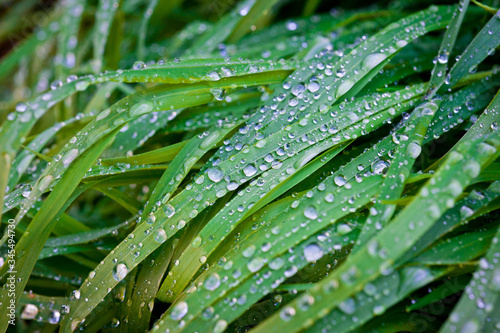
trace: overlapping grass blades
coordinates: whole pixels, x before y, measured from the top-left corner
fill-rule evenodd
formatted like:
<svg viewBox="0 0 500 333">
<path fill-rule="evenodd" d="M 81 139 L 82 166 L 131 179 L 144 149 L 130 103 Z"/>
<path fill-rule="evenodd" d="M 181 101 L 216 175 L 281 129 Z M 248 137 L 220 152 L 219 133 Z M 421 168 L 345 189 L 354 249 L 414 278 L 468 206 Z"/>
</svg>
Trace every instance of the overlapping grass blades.
<svg viewBox="0 0 500 333">
<path fill-rule="evenodd" d="M 221 332 L 257 331 L 360 332 L 399 329 L 417 330 L 412 315 L 430 330 L 455 331 L 492 330 L 497 323 L 499 282 L 498 239 L 500 121 L 496 48 L 500 42 L 499 16 L 465 1 L 453 5 L 422 7 L 417 3 L 407 10 L 389 10 L 377 3 L 369 9 L 324 11 L 318 0 L 302 3 L 304 13 L 323 12 L 309 17 L 291 18 L 285 1 L 241 0 L 213 22 L 203 21 L 211 16 L 183 1 L 96 1 L 72 0 L 53 5 L 44 22 L 0 60 L 0 76 L 7 100 L 0 135 L 0 191 L 2 234 L 0 251 L 1 313 L 7 313 L 12 298 L 17 318 L 29 330 L 85 331 Z M 15 19 L 0 25 L 0 42 L 9 34 L 20 31 Z M 26 0 L 13 8 L 11 13 L 37 12 L 32 1 Z M 435 314 L 429 304 L 443 302 L 445 311 Z M 16 290 L 12 295 L 6 281 L 15 273 Z M 153 62 L 163 54 L 180 58 Z M 1 318 L 0 330 L 10 330 L 8 322 Z M 450 289 L 446 283 L 451 277 L 460 282 Z M 16 228 L 11 242 L 6 224 Z M 446 319 L 441 329 L 432 316 Z M 458 304 L 442 301 L 462 296 Z"/>
</svg>

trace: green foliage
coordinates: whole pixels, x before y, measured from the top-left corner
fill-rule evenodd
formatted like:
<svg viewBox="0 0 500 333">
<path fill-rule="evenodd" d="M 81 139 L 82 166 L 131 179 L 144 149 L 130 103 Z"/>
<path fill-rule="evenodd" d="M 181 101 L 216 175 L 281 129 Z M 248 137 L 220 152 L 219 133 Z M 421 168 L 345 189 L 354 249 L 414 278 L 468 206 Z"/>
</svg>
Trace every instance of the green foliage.
<svg viewBox="0 0 500 333">
<path fill-rule="evenodd" d="M 0 331 L 241 332 L 305 331 L 310 332 L 491 332 L 500 330 L 500 235 L 498 220 L 500 204 L 500 99 L 496 49 L 500 43 L 500 20 L 493 3 L 412 4 L 378 2 L 364 10 L 357 1 L 343 3 L 344 9 L 327 10 L 325 1 L 257 0 L 204 2 L 163 1 L 70 0 L 40 4 L 22 0 L 2 14 L 0 41 L 7 49 L 0 61 L 1 94 L 0 167 L 1 238 L 0 243 Z M 34 25 L 25 30 L 21 18 L 33 18 Z M 16 325 L 9 325 L 11 309 Z"/>
</svg>

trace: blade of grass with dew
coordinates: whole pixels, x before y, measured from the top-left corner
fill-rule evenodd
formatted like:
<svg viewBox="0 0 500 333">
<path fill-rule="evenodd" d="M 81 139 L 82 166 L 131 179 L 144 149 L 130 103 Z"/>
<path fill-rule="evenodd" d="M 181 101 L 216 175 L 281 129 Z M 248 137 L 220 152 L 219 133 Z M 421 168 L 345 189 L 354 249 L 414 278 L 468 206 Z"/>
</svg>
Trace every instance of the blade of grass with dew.
<svg viewBox="0 0 500 333">
<path fill-rule="evenodd" d="M 109 32 L 117 10 L 119 6 L 119 1 L 113 0 L 99 0 L 95 16 L 95 25 L 92 42 L 93 42 L 93 68 L 96 73 L 100 72 L 104 64 L 104 54 Z"/>
<path fill-rule="evenodd" d="M 446 321 L 440 332 L 452 332 L 458 329 L 468 331 L 478 330 L 493 331 L 497 319 L 496 316 L 498 309 L 496 306 L 500 300 L 499 293 L 500 289 L 499 285 L 498 276 L 500 272 L 496 258 L 500 250 L 500 243 L 498 238 L 500 235 L 500 229 L 495 235 L 493 239 L 492 244 L 486 255 L 480 261 L 478 267 L 460 300 Z M 491 306 L 493 311 L 486 311 Z"/>
<path fill-rule="evenodd" d="M 499 12 L 496 13 L 480 31 L 462 54 L 457 62 L 453 66 L 449 72 L 448 77 L 443 87 L 450 87 L 454 85 L 468 73 L 472 73 L 476 71 L 479 64 L 490 54 L 492 49 L 494 50 L 500 43 L 500 27 Z"/>
<path fill-rule="evenodd" d="M 485 229 L 469 232 L 456 236 L 444 238 L 427 250 L 423 252 L 408 262 L 408 264 L 412 264 L 416 262 L 426 265 L 445 265 L 467 263 L 485 254 L 489 248 L 492 240 L 495 235 L 499 225 L 494 225 Z"/>
<path fill-rule="evenodd" d="M 75 189 L 88 168 L 91 166 L 113 138 L 113 131 L 108 136 L 92 147 L 88 151 L 77 158 L 74 164 L 69 167 L 65 175 L 67 181 L 59 183 L 49 196 L 46 202 L 37 214 L 15 247 L 16 255 L 15 267 L 11 270 L 17 271 L 18 282 L 14 300 L 17 303 L 40 252 L 54 225 L 58 221 L 53 218 L 62 213 L 59 209 L 64 205 L 66 197 Z M 1 294 L 2 304 L 0 308 L 2 312 L 6 312 L 10 297 L 8 288 L 4 287 Z M 0 324 L 0 331 L 5 331 L 9 322 L 3 321 Z M 7 267 L 3 266 L 0 271 L 0 273 L 4 278 L 8 271 Z M 33 229 L 39 229 L 35 232 Z"/>
<path fill-rule="evenodd" d="M 76 65 L 76 57 L 74 52 L 78 42 L 78 33 L 83 12 L 86 4 L 86 0 L 65 0 L 62 6 L 64 11 L 60 18 L 59 23 L 61 27 L 64 27 L 57 36 L 57 41 L 56 70 L 58 79 L 61 80 L 65 78 L 68 74 Z"/>
<path fill-rule="evenodd" d="M 59 161 L 52 163 L 45 171 L 22 206 L 30 207 L 48 185 L 42 181 L 46 175 L 56 179 L 80 152 L 81 153 L 98 140 L 108 133 L 123 126 L 130 121 L 144 114 L 157 111 L 170 110 L 173 115 L 177 113 L 177 109 L 208 103 L 215 99 L 212 89 L 233 89 L 237 87 L 266 84 L 275 81 L 282 81 L 282 76 L 271 76 L 266 74 L 262 75 L 258 74 L 252 75 L 252 79 L 244 77 L 236 77 L 213 82 L 202 82 L 185 86 L 169 85 L 158 86 L 126 97 L 107 109 L 103 111 L 76 136 L 74 142 L 65 147 L 60 153 L 62 157 Z M 23 217 L 22 209 L 16 218 L 16 223 Z M 197 97 L 192 99 L 185 99 L 189 95 Z"/>
<path fill-rule="evenodd" d="M 355 183 L 340 187 L 333 183 L 326 183 L 330 185 L 324 191 L 333 191 L 332 195 L 340 199 L 332 202 L 325 200 L 324 195 L 320 194 L 302 197 L 301 204 L 306 205 L 306 210 L 298 208 L 299 204 L 297 199 L 288 209 L 290 212 L 289 219 L 304 223 L 308 226 L 306 234 L 293 233 L 294 224 L 288 224 L 283 220 L 278 219 L 275 224 L 276 232 L 271 232 L 268 238 L 263 239 L 256 233 L 241 244 L 242 251 L 234 252 L 229 270 L 223 271 L 223 267 L 215 266 L 211 268 L 216 270 L 219 278 L 216 287 L 197 288 L 192 294 L 187 293 L 182 296 L 157 324 L 156 331 L 169 327 L 179 327 L 174 323 L 182 319 L 188 324 L 191 320 L 197 319 L 202 310 L 209 307 L 213 297 L 221 300 L 229 290 L 225 288 L 218 288 L 220 284 L 220 279 L 226 281 L 228 286 L 236 287 L 254 275 L 269 263 L 272 267 L 272 259 L 277 258 L 280 263 L 279 256 L 296 244 L 300 243 L 305 235 L 311 235 L 346 215 L 358 208 L 369 202 L 376 193 L 381 180 L 381 176 L 375 176 L 364 179 L 361 183 Z M 189 307 L 188 317 L 178 317 L 174 314 L 177 307 Z M 217 317 L 213 317 L 209 322 L 205 321 L 202 325 L 207 329 L 207 325 L 212 326 Z M 188 298 L 196 295 L 196 302 L 187 302 Z M 323 220 L 324 217 L 327 224 L 317 223 L 317 219 Z M 277 265 L 280 270 L 275 274 L 282 276 L 281 266 Z M 211 276 L 208 271 L 202 276 L 207 278 Z M 257 297 L 256 302 L 261 296 L 257 292 L 253 297 Z M 245 307 L 240 305 L 240 311 L 244 311 Z M 269 242 L 269 246 L 261 246 L 262 244 Z M 266 284 L 275 281 L 270 278 Z M 242 290 L 247 291 L 247 285 Z M 205 297 L 199 297 L 200 292 Z M 344 206 L 346 209 L 337 209 Z M 317 212 L 322 212 L 321 217 Z"/>
<path fill-rule="evenodd" d="M 404 188 L 405 182 L 409 175 L 415 161 L 421 153 L 421 147 L 428 128 L 440 104 L 440 100 L 429 100 L 416 107 L 412 113 L 413 121 L 409 122 L 400 138 L 392 160 L 387 172 L 387 176 L 382 184 L 379 199 L 374 206 L 370 208 L 370 216 L 367 220 L 361 233 L 357 241 L 357 245 L 353 250 L 353 254 L 377 233 L 376 232 L 385 226 L 394 214 L 396 209 L 396 205 L 383 204 L 380 200 L 396 200 L 400 198 Z"/>
<path fill-rule="evenodd" d="M 458 227 L 470 221 L 476 217 L 481 207 L 486 206 L 491 202 L 500 196 L 500 186 L 499 182 L 493 182 L 486 190 L 479 192 L 474 190 L 465 198 L 457 202 L 455 206 L 451 208 L 441 217 L 439 221 L 426 232 L 425 236 L 418 240 L 410 250 L 398 259 L 395 265 L 403 264 L 422 251 L 447 233 Z"/>
<path fill-rule="evenodd" d="M 148 24 L 158 4 L 159 0 L 151 0 L 147 6 L 142 18 L 139 31 L 138 32 L 137 58 L 138 59 L 144 59 L 145 55 L 145 42 L 147 34 Z"/>
<path fill-rule="evenodd" d="M 0 203 L 3 207 L 3 199 L 7 182 L 6 178 L 10 168 L 11 162 L 22 138 L 28 133 L 35 123 L 50 107 L 74 93 L 87 89 L 88 85 L 109 80 L 130 80 L 149 81 L 148 77 L 154 81 L 159 79 L 158 71 L 154 71 L 147 76 L 139 75 L 140 70 L 132 70 L 121 73 L 107 73 L 100 76 L 89 76 L 70 82 L 51 93 L 47 93 L 34 98 L 23 106 L 23 112 L 16 115 L 3 124 L 0 130 L 0 164 L 5 166 L 0 182 Z M 250 75 L 248 79 L 244 76 L 236 76 L 232 78 L 236 82 L 229 82 L 231 78 L 220 79 L 219 73 L 214 79 L 211 68 L 207 73 L 206 65 L 203 71 L 205 78 L 219 81 L 206 82 L 204 89 L 201 81 L 198 85 L 191 85 L 185 91 L 182 86 L 171 87 L 174 91 L 177 87 L 177 94 L 186 95 L 189 90 L 204 90 L 206 98 L 214 99 L 211 91 L 229 89 L 233 87 L 243 87 L 280 82 L 283 76 L 287 74 L 287 71 L 271 71 L 267 77 L 265 73 Z M 269 68 L 263 64 L 254 66 L 247 63 L 239 67 L 243 73 L 236 70 L 231 66 L 234 71 L 225 72 L 227 76 L 246 73 L 247 66 L 251 67 L 254 72 Z M 204 104 L 202 99 L 192 104 L 186 102 L 176 107 L 183 107 Z M 191 71 L 184 71 L 177 74 L 189 76 Z M 175 106 L 171 104 L 167 109 L 171 109 Z M 183 100 L 180 95 L 177 100 Z M 156 109 L 163 110 L 161 106 Z M 270 67 L 275 68 L 274 63 Z M 217 66 L 222 70 L 223 66 Z M 109 108 L 103 112 L 109 112 Z M 148 110 L 146 113 L 154 110 Z M 105 114 L 101 113 L 101 117 Z M 130 78 L 126 79 L 123 76 Z"/>
<path fill-rule="evenodd" d="M 380 197 L 386 200 L 396 200 L 401 196 L 405 182 L 416 159 L 420 154 L 423 141 L 429 126 L 435 113 L 438 108 L 440 103 L 432 100 L 435 93 L 444 82 L 444 72 L 446 68 L 447 58 L 443 60 L 443 56 L 449 54 L 453 46 L 468 5 L 468 1 L 463 1 L 456 9 L 447 29 L 439 51 L 438 60 L 434 66 L 429 84 L 428 92 L 425 97 L 426 102 L 414 111 L 414 117 L 418 119 L 414 124 L 410 123 L 407 127 L 409 139 L 399 144 L 396 150 L 394 158 L 389 168 L 387 177 L 382 186 L 382 190 Z M 384 224 L 390 220 L 395 211 L 396 205 L 386 205 L 378 202 L 371 209 L 371 216 L 367 221 L 357 241 L 357 247 L 354 248 L 353 252 L 357 251 L 361 244 L 373 236 L 378 229 L 383 228 Z"/>
<path fill-rule="evenodd" d="M 437 267 L 429 267 L 419 264 L 417 265 L 400 269 L 388 275 L 380 277 L 366 285 L 362 292 L 357 293 L 354 297 L 349 298 L 342 302 L 339 306 L 310 328 L 310 332 L 322 332 L 335 330 L 337 333 L 349 332 L 359 327 L 375 316 L 380 316 L 389 308 L 397 303 L 403 298 L 412 292 L 448 274 L 453 271 L 453 266 Z M 304 295 L 302 299 L 299 297 L 302 307 L 307 307 L 308 302 L 312 302 L 309 295 Z M 282 312 L 291 311 L 285 307 Z"/>
<path fill-rule="evenodd" d="M 219 44 L 225 41 L 235 28 L 253 8 L 256 4 L 263 3 L 263 0 L 244 0 L 237 4 L 235 8 L 225 15 L 216 23 L 207 29 L 204 34 L 199 37 L 182 56 L 186 58 L 192 58 L 211 54 Z M 254 16 L 255 12 L 251 15 Z M 273 2 L 273 0 L 268 2 Z"/>
<path fill-rule="evenodd" d="M 429 84 L 429 90 L 427 99 L 432 98 L 445 81 L 448 61 L 450 53 L 451 53 L 454 45 L 469 3 L 469 0 L 463 0 L 459 2 L 443 38 L 436 60 L 436 61 Z"/>
<path fill-rule="evenodd" d="M 310 326 L 350 296 L 361 289 L 369 282 L 391 267 L 393 261 L 411 247 L 413 243 L 431 227 L 445 211 L 447 201 L 451 206 L 464 189 L 479 173 L 482 167 L 495 157 L 495 153 L 500 143 L 497 132 L 487 137 L 483 137 L 462 144 L 451 153 L 446 161 L 429 181 L 422 187 L 417 197 L 396 216 L 394 221 L 387 227 L 383 229 L 365 246 L 352 256 L 348 257 L 347 261 L 328 277 L 322 281 L 309 292 L 316 302 L 306 311 L 298 309 L 295 301 L 290 305 L 297 310 L 295 316 L 288 321 L 284 321 L 277 315 L 273 315 L 254 330 L 258 332 L 278 324 L 293 331 Z M 470 151 L 477 151 L 477 155 L 472 159 L 466 157 Z M 323 298 L 330 293 L 337 295 L 334 300 Z M 407 218 L 408 214 L 412 216 L 419 216 L 419 220 L 415 221 L 411 218 Z M 394 244 L 395 240 L 397 245 L 389 248 L 387 244 Z M 415 214 L 415 212 L 427 212 L 424 214 Z M 310 320 L 304 320 L 303 316 L 307 316 Z M 405 244 L 400 243 L 403 238 Z M 444 190 L 435 191 L 436 188 Z"/>
<path fill-rule="evenodd" d="M 232 229 L 251 212 L 251 208 L 242 211 L 237 207 L 244 207 L 246 203 L 251 202 L 252 206 L 261 204 L 260 200 L 267 199 L 266 194 L 288 178 L 294 173 L 304 167 L 305 163 L 322 151 L 334 146 L 350 141 L 348 138 L 355 137 L 369 132 L 382 124 L 387 118 L 403 111 L 406 107 L 397 100 L 388 98 L 385 103 L 381 103 L 373 107 L 372 113 L 356 116 L 350 113 L 359 110 L 359 106 L 370 102 L 369 97 L 358 103 L 354 103 L 352 107 L 345 111 L 347 115 L 330 120 L 330 118 L 323 119 L 321 115 L 316 119 L 311 119 L 312 125 L 306 126 L 301 122 L 291 125 L 288 131 L 299 137 L 305 135 L 317 142 L 315 146 L 306 149 L 300 154 L 300 146 L 296 144 L 295 156 L 284 160 L 280 168 L 268 170 L 262 178 L 262 185 L 245 188 L 247 194 L 231 201 L 205 229 L 201 231 L 199 236 L 203 239 L 214 237 L 218 239 L 223 239 L 228 231 Z M 175 267 L 166 279 L 160 292 L 166 295 L 166 289 L 170 290 L 171 297 L 177 295 L 191 279 L 191 274 L 195 273 L 201 264 L 194 259 L 207 256 L 215 249 L 216 243 L 203 243 L 204 247 L 191 248 L 184 253 L 183 258 L 179 259 L 180 264 Z M 337 139 L 334 135 L 333 140 L 327 140 L 332 134 L 326 134 L 326 128 L 334 128 L 345 136 Z M 335 107 L 331 110 L 332 114 L 340 113 L 341 109 Z M 398 107 L 400 111 L 386 111 L 394 106 Z M 266 139 L 269 143 L 275 141 L 272 135 Z M 221 228 L 221 221 L 228 220 Z M 414 95 L 420 89 L 415 86 Z M 235 211 L 230 217 L 227 213 L 231 211 Z M 223 167 L 224 161 L 218 166 Z M 319 129 L 319 136 L 315 133 Z M 199 253 L 200 249 L 203 249 L 203 253 Z M 411 101 L 406 103 L 411 106 Z M 230 182 L 228 189 L 232 186 Z"/>
</svg>

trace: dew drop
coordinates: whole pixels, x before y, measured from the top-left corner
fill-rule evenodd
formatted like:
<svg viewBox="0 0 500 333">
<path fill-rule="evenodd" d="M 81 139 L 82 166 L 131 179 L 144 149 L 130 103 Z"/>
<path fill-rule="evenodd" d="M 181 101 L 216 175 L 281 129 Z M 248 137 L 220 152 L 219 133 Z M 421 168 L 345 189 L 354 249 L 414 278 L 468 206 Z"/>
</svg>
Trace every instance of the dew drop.
<svg viewBox="0 0 500 333">
<path fill-rule="evenodd" d="M 374 68 L 384 60 L 388 57 L 386 55 L 382 53 L 374 53 L 369 55 L 363 60 L 362 64 L 362 68 L 368 71 Z"/>
<path fill-rule="evenodd" d="M 163 243 L 167 240 L 167 236 L 165 231 L 162 227 L 161 229 L 159 229 L 155 232 L 155 236 L 154 237 L 155 241 L 160 242 L 158 243 Z"/>
<path fill-rule="evenodd" d="M 207 290 L 212 291 L 216 290 L 219 287 L 221 283 L 220 277 L 217 273 L 213 273 L 204 281 L 203 285 Z"/>
<path fill-rule="evenodd" d="M 214 333 L 221 333 L 227 328 L 228 324 L 226 320 L 221 319 L 219 320 L 218 320 L 214 327 L 213 332 Z"/>
<path fill-rule="evenodd" d="M 222 170 L 218 167 L 212 167 L 207 170 L 207 172 L 208 178 L 212 181 L 216 183 L 220 182 L 223 178 L 224 174 Z"/>
<path fill-rule="evenodd" d="M 304 256 L 307 262 L 313 262 L 318 260 L 322 258 L 324 253 L 322 247 L 321 247 L 316 243 L 311 243 L 304 248 Z"/>
<path fill-rule="evenodd" d="M 173 306 L 170 316 L 172 319 L 177 321 L 181 319 L 187 314 L 188 310 L 188 305 L 185 301 L 181 301 Z"/>
<path fill-rule="evenodd" d="M 38 184 L 39 190 L 43 192 L 44 191 L 48 188 L 54 179 L 55 178 L 51 175 L 47 175 L 40 180 Z"/>
<path fill-rule="evenodd" d="M 307 207 L 306 207 L 303 212 L 304 216 L 309 219 L 313 220 L 317 219 L 318 215 L 318 213 L 315 207 L 311 205 Z"/>
<path fill-rule="evenodd" d="M 49 315 L 48 322 L 51 324 L 58 324 L 60 321 L 61 315 L 59 311 L 55 310 L 52 310 Z"/>
<path fill-rule="evenodd" d="M 116 281 L 120 281 L 124 279 L 128 273 L 129 271 L 126 265 L 122 263 L 118 264 L 117 264 L 113 270 L 113 277 Z"/>
<path fill-rule="evenodd" d="M 257 170 L 257 168 L 252 164 L 248 164 L 248 165 L 244 167 L 243 172 L 247 177 L 251 177 L 256 174 Z"/>
<path fill-rule="evenodd" d="M 78 155 L 78 149 L 72 149 L 65 153 L 65 154 L 62 159 L 62 162 L 65 167 L 68 167 L 71 163 Z"/>
<path fill-rule="evenodd" d="M 131 117 L 136 117 L 147 113 L 152 111 L 153 109 L 153 104 L 150 102 L 147 102 L 143 103 L 139 103 L 135 104 L 130 108 L 129 115 Z"/>
<path fill-rule="evenodd" d="M 416 159 L 421 153 L 421 146 L 418 144 L 414 142 L 410 142 L 408 145 L 407 150 L 407 152 L 411 158 Z"/>
<path fill-rule="evenodd" d="M 163 206 L 163 210 L 165 214 L 168 218 L 170 218 L 174 215 L 176 211 L 174 207 L 170 204 L 169 205 L 168 203 Z"/>
<path fill-rule="evenodd" d="M 340 175 L 339 175 L 334 178 L 334 182 L 337 186 L 341 186 L 345 185 L 347 181 L 346 180 L 344 176 Z"/>
<path fill-rule="evenodd" d="M 34 319 L 37 315 L 39 311 L 37 306 L 33 304 L 26 304 L 23 309 L 20 317 L 23 319 Z"/>
<path fill-rule="evenodd" d="M 78 91 L 83 91 L 87 89 L 89 85 L 89 82 L 87 81 L 80 81 L 75 84 L 75 89 Z"/>
<path fill-rule="evenodd" d="M 336 92 L 336 93 L 335 97 L 338 98 L 342 96 L 346 93 L 353 87 L 355 82 L 349 79 L 346 79 L 341 83 Z"/>
</svg>

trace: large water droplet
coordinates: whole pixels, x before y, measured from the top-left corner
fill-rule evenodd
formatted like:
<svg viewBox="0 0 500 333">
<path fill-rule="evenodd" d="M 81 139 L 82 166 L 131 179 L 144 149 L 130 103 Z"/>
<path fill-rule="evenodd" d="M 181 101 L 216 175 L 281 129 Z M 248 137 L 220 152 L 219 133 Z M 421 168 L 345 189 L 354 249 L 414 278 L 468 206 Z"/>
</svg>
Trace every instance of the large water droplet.
<svg viewBox="0 0 500 333">
<path fill-rule="evenodd" d="M 216 183 L 220 182 L 223 178 L 224 176 L 223 170 L 218 167 L 212 167 L 207 170 L 207 172 L 208 178 L 212 181 Z"/>
<path fill-rule="evenodd" d="M 60 321 L 61 315 L 59 311 L 55 310 L 51 311 L 49 316 L 48 321 L 51 324 L 58 324 Z"/>
<path fill-rule="evenodd" d="M 220 285 L 221 284 L 220 277 L 217 273 L 213 273 L 205 280 L 203 284 L 206 289 L 212 291 L 216 290 Z"/>
<path fill-rule="evenodd" d="M 181 319 L 187 314 L 188 310 L 188 305 L 185 301 L 181 301 L 173 306 L 170 316 L 172 319 L 177 321 Z"/>
<path fill-rule="evenodd" d="M 129 271 L 126 265 L 122 263 L 120 263 L 116 265 L 113 271 L 113 277 L 116 281 L 120 281 L 124 279 L 128 273 Z"/>
<path fill-rule="evenodd" d="M 342 96 L 346 93 L 354 86 L 355 82 L 349 79 L 345 79 L 338 88 L 336 92 L 336 93 L 335 97 L 338 98 Z"/>
<path fill-rule="evenodd" d="M 311 262 L 317 261 L 317 260 L 321 259 L 324 253 L 322 247 L 321 247 L 316 243 L 311 243 L 304 248 L 304 256 L 306 260 L 306 261 Z"/>
<path fill-rule="evenodd" d="M 38 312 L 39 311 L 37 306 L 33 304 L 28 304 L 26 305 L 25 305 L 22 311 L 21 316 L 22 319 L 33 319 L 37 316 Z"/>
<path fill-rule="evenodd" d="M 422 148 L 421 147 L 418 143 L 414 142 L 410 142 L 408 145 L 407 150 L 407 152 L 411 158 L 416 159 L 421 153 Z"/>
<path fill-rule="evenodd" d="M 248 164 L 248 165 L 244 167 L 243 171 L 245 175 L 245 176 L 250 177 L 256 174 L 257 170 L 257 168 L 252 164 Z"/>
<path fill-rule="evenodd" d="M 372 69 L 382 62 L 384 60 L 388 57 L 386 55 L 382 53 L 374 53 L 369 55 L 363 60 L 362 65 L 363 69 L 364 69 L 368 71 Z"/>
<path fill-rule="evenodd" d="M 153 110 L 153 104 L 150 102 L 146 102 L 142 103 L 139 103 L 135 104 L 130 108 L 129 115 L 131 117 L 136 117 L 143 114 L 150 112 Z"/>
<path fill-rule="evenodd" d="M 318 215 L 318 213 L 315 207 L 311 205 L 311 206 L 306 207 L 303 212 L 304 216 L 309 219 L 313 220 L 317 219 Z"/>
<path fill-rule="evenodd" d="M 170 218 L 174 215 L 176 211 L 174 207 L 170 204 L 169 205 L 168 203 L 163 206 L 163 210 L 165 214 L 168 218 Z"/>
<path fill-rule="evenodd" d="M 154 238 L 157 242 L 162 243 L 166 241 L 167 240 L 167 236 L 165 231 L 162 227 L 161 229 L 157 230 L 155 234 Z"/>
<path fill-rule="evenodd" d="M 71 162 L 78 156 L 78 149 L 72 149 L 65 153 L 62 159 L 62 162 L 65 167 L 68 167 Z"/>
</svg>

